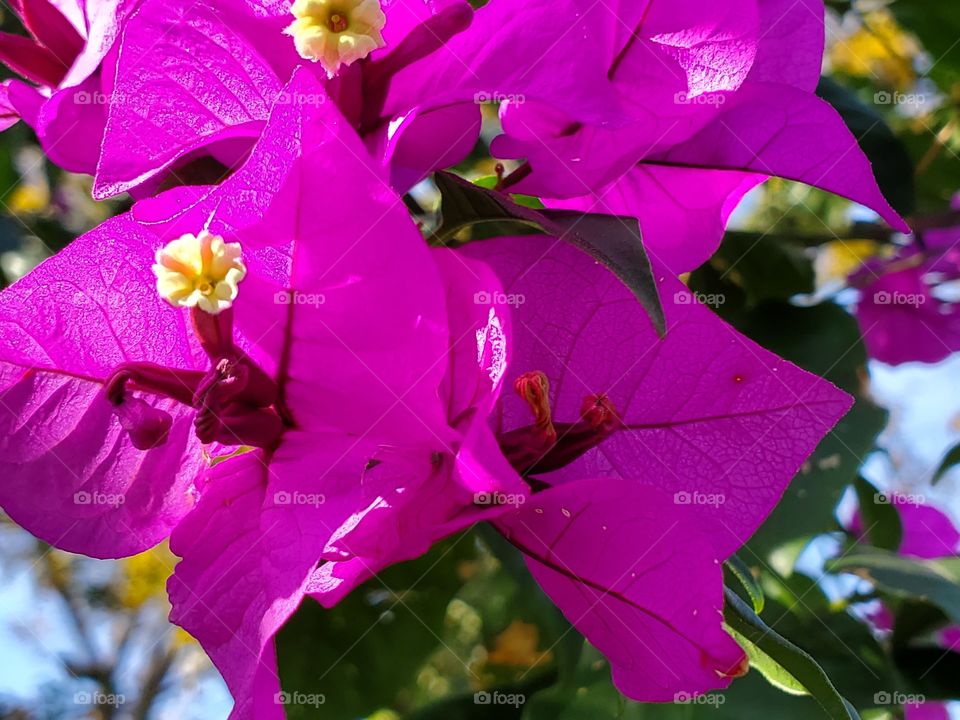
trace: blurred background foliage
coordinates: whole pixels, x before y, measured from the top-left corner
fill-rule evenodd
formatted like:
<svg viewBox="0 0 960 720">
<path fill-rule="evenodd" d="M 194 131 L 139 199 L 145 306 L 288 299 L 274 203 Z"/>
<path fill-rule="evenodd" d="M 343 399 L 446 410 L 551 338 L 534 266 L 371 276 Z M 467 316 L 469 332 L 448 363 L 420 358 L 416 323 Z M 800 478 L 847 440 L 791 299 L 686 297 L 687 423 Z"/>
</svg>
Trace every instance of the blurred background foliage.
<svg viewBox="0 0 960 720">
<path fill-rule="evenodd" d="M 857 405 L 805 465 L 776 511 L 738 557 L 745 577 L 730 586 L 750 604 L 770 632 L 808 652 L 863 718 L 904 717 L 904 699 L 960 699 L 960 656 L 932 640 L 939 627 L 960 622 L 960 567 L 946 563 L 933 570 L 918 561 L 866 554 L 846 523 L 860 496 L 873 544 L 892 552 L 899 541 L 899 521 L 889 505 L 868 501 L 879 487 L 921 493 L 960 521 L 957 475 L 949 469 L 935 489 L 930 484 L 940 458 L 960 436 L 960 365 L 952 358 L 937 366 L 894 371 L 868 361 L 850 305 L 846 278 L 866 260 L 889 254 L 897 239 L 870 213 L 838 198 L 788 181 L 770 180 L 745 199 L 718 254 L 687 278 L 692 288 L 724 297 L 716 311 L 760 343 L 855 395 Z M 331 611 L 304 606 L 277 641 L 289 717 L 388 720 L 544 720 L 826 718 L 814 698 L 781 691 L 795 686 L 780 665 L 754 657 L 754 670 L 727 690 L 686 704 L 655 706 L 627 702 L 612 688 L 606 663 L 572 628 L 530 578 L 517 552 L 480 526 L 435 548 L 429 555 L 385 572 Z M 164 546 L 116 563 L 90 560 L 45 547 L 5 520 L 0 525 L 0 718 L 209 718 L 226 716 L 231 699 L 192 638 L 167 623 L 164 585 L 176 561 Z M 828 2 L 828 44 L 819 93 L 840 111 L 870 157 L 887 198 L 915 227 L 960 225 L 960 215 L 950 204 L 960 185 L 960 9 L 947 1 Z M 29 129 L 20 124 L 0 136 L 0 284 L 10 284 L 78 235 L 130 205 L 126 198 L 97 204 L 90 199 L 90 179 L 63 172 L 47 163 Z M 485 146 L 497 129 L 491 108 L 483 143 L 458 171 L 473 180 L 496 172 Z M 435 186 L 425 182 L 408 200 L 428 226 L 439 201 Z M 865 621 L 882 604 L 893 616 L 893 633 Z M 2 29 L 20 31 L 7 12 Z"/>
</svg>

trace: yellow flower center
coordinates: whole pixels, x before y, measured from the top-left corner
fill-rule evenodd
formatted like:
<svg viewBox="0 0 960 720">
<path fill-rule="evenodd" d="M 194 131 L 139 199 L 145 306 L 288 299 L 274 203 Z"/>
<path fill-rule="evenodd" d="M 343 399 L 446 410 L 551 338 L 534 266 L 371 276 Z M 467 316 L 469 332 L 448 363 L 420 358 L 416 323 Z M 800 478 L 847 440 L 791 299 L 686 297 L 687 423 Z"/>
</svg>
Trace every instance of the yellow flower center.
<svg viewBox="0 0 960 720">
<path fill-rule="evenodd" d="M 386 45 L 380 32 L 387 21 L 378 0 L 296 0 L 290 9 L 296 20 L 284 31 L 293 37 L 296 48 L 302 58 L 321 63 L 330 79 L 336 75 L 342 65 L 349 65 L 368 56 L 373 51 Z"/>
<path fill-rule="evenodd" d="M 157 292 L 174 307 L 198 308 L 203 311 L 215 315 L 231 307 L 238 293 L 238 285 L 247 273 L 241 258 L 241 249 L 239 243 L 226 243 L 223 238 L 204 230 L 197 235 L 187 234 L 167 244 L 156 252 L 156 263 L 152 269 L 157 278 Z"/>
</svg>

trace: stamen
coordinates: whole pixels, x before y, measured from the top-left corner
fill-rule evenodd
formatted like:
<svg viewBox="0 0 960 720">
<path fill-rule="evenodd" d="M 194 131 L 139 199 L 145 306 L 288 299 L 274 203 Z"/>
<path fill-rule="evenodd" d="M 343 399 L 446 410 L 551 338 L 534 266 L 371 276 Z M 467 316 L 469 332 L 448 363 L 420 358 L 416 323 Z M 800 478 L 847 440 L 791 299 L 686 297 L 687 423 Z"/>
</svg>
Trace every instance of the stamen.
<svg viewBox="0 0 960 720">
<path fill-rule="evenodd" d="M 303 59 L 321 63 L 329 78 L 335 77 L 343 65 L 347 66 L 366 57 L 375 50 L 386 46 L 381 32 L 387 20 L 378 0 L 296 0 L 290 8 L 295 20 L 285 29 L 285 33 L 293 37 L 297 51 Z"/>
<path fill-rule="evenodd" d="M 118 417 L 121 427 L 129 434 L 132 444 L 139 450 L 146 451 L 162 446 L 167 440 L 172 423 L 172 417 L 167 413 L 151 406 L 141 399 L 136 397 L 127 397 L 121 404 L 114 406 L 113 412 Z"/>
<path fill-rule="evenodd" d="M 514 382 L 514 387 L 532 409 L 535 421 L 533 425 L 519 428 L 502 434 L 497 438 L 502 451 L 516 471 L 524 476 L 555 471 L 572 463 L 625 426 L 612 402 L 603 394 L 592 395 L 585 398 L 581 407 L 581 419 L 574 423 L 553 423 L 548 397 L 549 387 L 546 375 L 538 371 L 523 374 Z"/>
<path fill-rule="evenodd" d="M 192 398 L 205 374 L 199 371 L 176 370 L 150 363 L 125 363 L 116 367 L 104 383 L 108 400 L 115 406 L 122 404 L 127 397 L 127 391 L 132 390 L 160 395 L 188 405 L 192 403 Z"/>
<path fill-rule="evenodd" d="M 172 304 L 190 308 L 194 331 L 211 363 L 209 371 L 173 369 L 150 363 L 125 363 L 118 366 L 105 381 L 105 394 L 120 422 L 137 448 L 148 451 L 165 443 L 172 424 L 172 417 L 130 394 L 135 391 L 172 399 L 197 410 L 194 423 L 197 436 L 203 443 L 218 442 L 229 445 L 244 445 L 273 449 L 284 430 L 284 421 L 277 408 L 281 395 L 275 381 L 234 343 L 232 300 L 236 298 L 237 284 L 247 272 L 240 259 L 240 246 L 223 243 L 223 239 L 204 230 L 198 236 L 185 235 L 158 251 L 155 269 L 159 293 Z"/>
<path fill-rule="evenodd" d="M 157 251 L 155 264 L 152 269 L 157 278 L 157 292 L 174 307 L 197 308 L 212 315 L 216 315 L 231 307 L 238 293 L 238 283 L 246 276 L 246 268 L 241 259 L 240 245 L 236 243 L 226 243 L 221 237 L 204 230 L 197 235 L 185 234 Z"/>
<path fill-rule="evenodd" d="M 534 416 L 534 427 L 541 433 L 543 438 L 551 443 L 556 441 L 557 433 L 553 425 L 549 397 L 549 382 L 545 374 L 539 370 L 520 375 L 514 382 L 514 389 L 530 407 Z"/>
<path fill-rule="evenodd" d="M 597 431 L 608 432 L 621 426 L 622 422 L 613 404 L 605 394 L 586 396 L 581 407 L 581 418 Z"/>
</svg>

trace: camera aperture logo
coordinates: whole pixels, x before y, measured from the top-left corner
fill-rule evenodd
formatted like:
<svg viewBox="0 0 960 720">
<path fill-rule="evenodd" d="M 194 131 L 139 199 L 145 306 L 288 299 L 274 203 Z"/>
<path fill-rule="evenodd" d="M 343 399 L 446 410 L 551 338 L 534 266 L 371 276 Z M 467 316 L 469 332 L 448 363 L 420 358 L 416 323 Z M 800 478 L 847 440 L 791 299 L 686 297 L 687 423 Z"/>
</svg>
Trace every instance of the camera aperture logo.
<svg viewBox="0 0 960 720">
<path fill-rule="evenodd" d="M 518 708 L 525 704 L 526 698 L 525 694 L 515 693 L 506 693 L 498 691 L 481 691 L 474 694 L 474 705 L 493 705 L 508 706 Z"/>
</svg>

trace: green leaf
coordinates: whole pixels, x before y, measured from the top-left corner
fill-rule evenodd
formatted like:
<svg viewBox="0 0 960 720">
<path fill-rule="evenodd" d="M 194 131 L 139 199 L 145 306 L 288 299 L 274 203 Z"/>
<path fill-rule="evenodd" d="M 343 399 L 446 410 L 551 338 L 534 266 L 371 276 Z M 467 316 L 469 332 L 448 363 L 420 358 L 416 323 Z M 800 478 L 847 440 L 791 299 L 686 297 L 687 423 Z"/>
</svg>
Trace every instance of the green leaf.
<svg viewBox="0 0 960 720">
<path fill-rule="evenodd" d="M 951 555 L 928 561 L 932 565 L 952 579 L 956 583 L 960 584 L 960 556 L 956 556 Z"/>
<path fill-rule="evenodd" d="M 519 205 L 535 209 L 544 209 L 545 207 L 538 197 L 527 195 L 514 193 L 510 193 L 510 197 Z M 498 177 L 494 175 L 489 175 L 476 179 L 473 184 L 486 189 L 495 190 L 499 181 Z"/>
<path fill-rule="evenodd" d="M 527 701 L 533 694 L 549 685 L 553 676 L 538 676 L 523 682 L 515 683 L 439 701 L 405 716 L 405 720 L 518 720 L 525 716 Z"/>
<path fill-rule="evenodd" d="M 909 693 L 924 695 L 927 700 L 954 700 L 960 697 L 960 653 L 945 651 L 941 646 L 926 646 L 895 649 L 893 655 L 898 670 L 908 684 Z"/>
<path fill-rule="evenodd" d="M 618 720 L 627 702 L 611 683 L 608 662 L 593 646 L 585 646 L 570 678 L 537 693 L 530 698 L 523 715 L 523 720 Z"/>
<path fill-rule="evenodd" d="M 769 682 L 775 687 L 783 692 L 796 695 L 805 695 L 809 694 L 803 684 L 785 670 L 782 666 L 746 637 L 728 627 L 728 631 L 741 646 L 747 654 L 750 666 L 759 672 Z"/>
<path fill-rule="evenodd" d="M 727 589 L 725 595 L 724 617 L 727 625 L 739 635 L 746 639 L 758 650 L 763 653 L 768 671 L 772 673 L 772 665 L 779 665 L 780 671 L 776 676 L 781 680 L 790 679 L 794 686 L 803 689 L 815 699 L 827 717 L 837 720 L 859 720 L 858 714 L 838 692 L 824 671 L 810 655 L 767 626 L 740 597 Z"/>
<path fill-rule="evenodd" d="M 854 485 L 858 498 L 859 510 L 864 531 L 871 545 L 885 550 L 896 551 L 900 546 L 903 531 L 899 513 L 896 508 L 883 493 L 860 475 L 854 480 Z"/>
<path fill-rule="evenodd" d="M 374 710 L 393 705 L 405 687 L 411 685 L 420 668 L 441 643 L 447 607 L 462 586 L 457 570 L 459 565 L 477 557 L 472 535 L 466 534 L 437 545 L 430 553 L 418 559 L 389 568 L 356 590 L 333 609 L 325 609 L 307 600 L 277 636 L 278 661 L 282 688 L 288 693 L 304 696 L 323 696 L 325 702 L 318 708 L 309 704 L 291 704 L 285 707 L 289 720 L 318 717 L 349 718 L 363 717 Z"/>
<path fill-rule="evenodd" d="M 469 583 L 458 596 L 478 611 L 485 627 L 495 633 L 505 628 L 512 620 L 517 619 L 536 625 L 540 633 L 540 648 L 548 650 L 554 656 L 559 684 L 572 684 L 585 639 L 570 623 L 529 572 L 524 555 L 488 523 L 483 523 L 475 528 L 477 536 L 500 564 L 498 571 L 476 583 Z M 524 671 L 525 676 L 547 668 L 548 663 L 540 663 L 541 667 L 533 667 Z"/>
<path fill-rule="evenodd" d="M 960 570 L 955 562 L 922 560 L 901 556 L 888 551 L 872 548 L 858 548 L 854 552 L 827 562 L 827 568 L 830 572 L 855 574 L 876 584 L 880 590 L 900 598 L 915 598 L 934 604 L 946 613 L 953 622 L 960 623 L 960 583 L 958 577 Z"/>
<path fill-rule="evenodd" d="M 812 656 L 831 680 L 841 695 L 857 707 L 870 707 L 877 692 L 892 692 L 899 687 L 891 671 L 889 655 L 865 623 L 845 610 L 843 604 L 830 604 L 819 585 L 811 578 L 795 573 L 785 582 L 796 595 L 787 599 L 788 605 L 780 605 L 772 598 L 762 616 L 764 622 Z"/>
<path fill-rule="evenodd" d="M 923 171 L 916 175 L 918 214 L 940 214 L 950 206 L 952 196 L 960 185 L 960 164 L 956 160 L 954 151 L 939 144 L 936 136 L 950 119 L 939 120 L 935 117 L 927 123 L 914 126 L 908 125 L 899 132 L 901 138 L 916 163 L 924 163 Z"/>
<path fill-rule="evenodd" d="M 938 82 L 943 88 L 949 88 L 950 84 L 960 78 L 960 45 L 956 42 L 960 35 L 960 17 L 951 12 L 934 12 L 928 0 L 898 0 L 890 6 L 894 14 L 903 27 L 917 35 L 932 58 L 932 64 L 927 74 Z"/>
<path fill-rule="evenodd" d="M 765 600 L 762 588 L 749 567 L 736 555 L 732 555 L 724 564 L 725 574 L 734 577 L 747 594 L 753 606 L 755 612 L 759 614 L 763 611 Z"/>
<path fill-rule="evenodd" d="M 774 604 L 767 607 L 767 615 L 772 617 L 774 612 L 784 609 L 807 622 L 816 616 L 824 615 L 830 612 L 830 604 L 822 589 L 814 579 L 804 573 L 795 571 L 787 575 L 780 575 L 773 568 L 767 567 L 761 575 L 761 581 L 766 595 Z"/>
<path fill-rule="evenodd" d="M 764 233 L 729 231 L 724 235 L 722 244 L 710 262 L 727 278 L 745 291 L 748 302 L 753 305 L 766 300 L 787 300 L 794 295 L 813 292 L 814 286 L 814 273 L 812 259 L 803 248 L 787 238 L 775 233 Z"/>
<path fill-rule="evenodd" d="M 960 445 L 959 443 L 946 452 L 932 479 L 932 484 L 938 483 L 948 471 L 960 463 Z"/>
<path fill-rule="evenodd" d="M 539 210 L 521 205 L 505 194 L 476 185 L 450 173 L 438 172 L 434 177 L 441 194 L 441 224 L 430 240 L 436 244 L 448 244 L 463 230 L 475 225 L 506 222 L 527 227 L 558 238 L 579 248 L 610 269 L 638 299 L 660 335 L 665 333 L 665 318 L 650 264 L 643 246 L 638 221 L 633 218 L 559 210 Z"/>
<path fill-rule="evenodd" d="M 877 111 L 861 102 L 852 91 L 829 78 L 822 78 L 817 89 L 817 94 L 832 105 L 839 113 L 847 126 L 857 139 L 864 153 L 870 161 L 879 186 L 885 197 L 894 209 L 903 216 L 914 212 L 916 204 L 913 164 L 908 151 Z"/>
<path fill-rule="evenodd" d="M 906 648 L 917 640 L 949 625 L 949 619 L 940 608 L 927 602 L 910 599 L 898 603 L 896 608 L 893 627 L 892 642 L 895 649 Z"/>
</svg>

